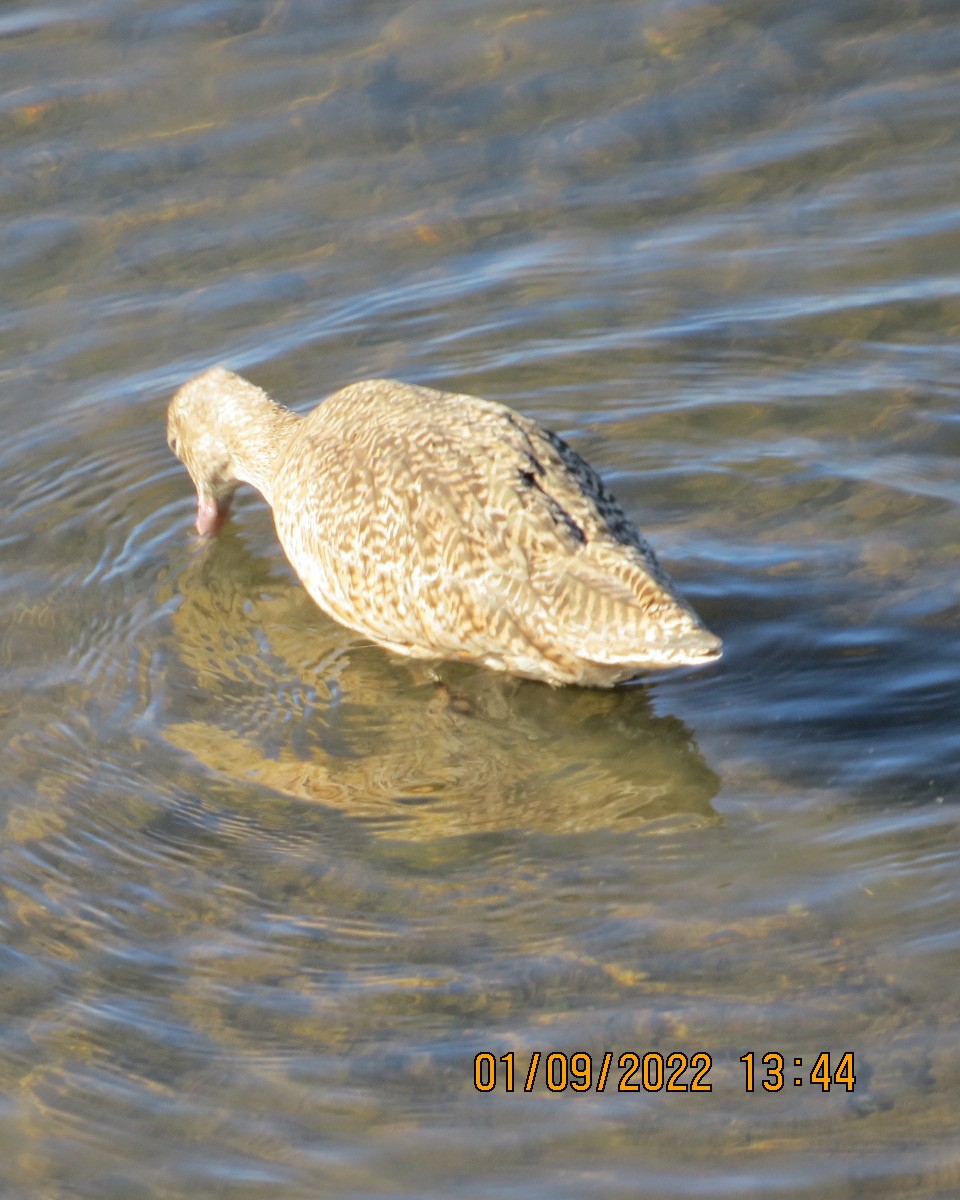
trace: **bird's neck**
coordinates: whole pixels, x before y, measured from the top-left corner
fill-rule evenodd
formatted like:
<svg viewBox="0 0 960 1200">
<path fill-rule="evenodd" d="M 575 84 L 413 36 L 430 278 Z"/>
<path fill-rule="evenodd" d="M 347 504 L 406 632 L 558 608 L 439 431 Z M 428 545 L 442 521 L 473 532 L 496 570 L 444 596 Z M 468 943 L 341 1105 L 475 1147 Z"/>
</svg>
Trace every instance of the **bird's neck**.
<svg viewBox="0 0 960 1200">
<path fill-rule="evenodd" d="M 279 405 L 262 392 L 256 402 L 237 415 L 233 436 L 233 455 L 235 472 L 239 480 L 255 487 L 272 506 L 273 502 L 274 479 L 280 458 L 296 432 L 302 418 L 294 412 Z"/>
</svg>

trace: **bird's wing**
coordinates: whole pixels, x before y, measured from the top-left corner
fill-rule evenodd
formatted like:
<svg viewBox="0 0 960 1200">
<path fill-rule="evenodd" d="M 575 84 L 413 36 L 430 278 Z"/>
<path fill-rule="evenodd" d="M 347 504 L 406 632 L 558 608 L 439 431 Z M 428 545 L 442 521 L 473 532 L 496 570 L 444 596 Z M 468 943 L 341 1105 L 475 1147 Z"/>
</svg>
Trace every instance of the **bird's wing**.
<svg viewBox="0 0 960 1200">
<path fill-rule="evenodd" d="M 472 656 L 495 665 L 497 647 L 509 647 L 514 660 L 526 644 L 540 653 L 577 651 L 598 662 L 619 660 L 637 648 L 670 610 L 686 618 L 687 610 L 648 546 L 587 464 L 559 438 L 502 406 L 464 397 L 454 420 L 448 408 L 434 421 L 430 412 L 398 413 L 395 422 L 381 411 L 368 436 L 360 422 L 345 436 L 333 436 L 320 417 L 304 429 L 296 460 L 287 465 L 286 494 L 275 501 L 276 526 L 293 564 L 314 598 L 337 618 L 376 639 L 413 651 L 418 645 L 457 657 Z"/>
</svg>

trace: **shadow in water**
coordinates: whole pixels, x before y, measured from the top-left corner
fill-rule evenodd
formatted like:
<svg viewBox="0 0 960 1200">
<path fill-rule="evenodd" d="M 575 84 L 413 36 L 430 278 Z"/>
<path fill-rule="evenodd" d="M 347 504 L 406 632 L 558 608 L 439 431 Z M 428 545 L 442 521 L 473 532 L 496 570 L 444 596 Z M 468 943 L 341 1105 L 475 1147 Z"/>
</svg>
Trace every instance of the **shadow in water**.
<svg viewBox="0 0 960 1200">
<path fill-rule="evenodd" d="M 551 688 L 449 663 L 431 667 L 391 656 L 324 616 L 296 582 L 253 556 L 234 527 L 191 559 L 176 582 L 181 601 L 173 616 L 174 644 L 169 662 L 164 734 L 168 741 L 222 777 L 260 785 L 287 796 L 325 804 L 395 837 L 419 839 L 518 829 L 560 833 L 625 826 L 674 829 L 716 820 L 711 803 L 720 786 L 680 719 L 654 714 L 644 687 L 605 691 Z"/>
</svg>

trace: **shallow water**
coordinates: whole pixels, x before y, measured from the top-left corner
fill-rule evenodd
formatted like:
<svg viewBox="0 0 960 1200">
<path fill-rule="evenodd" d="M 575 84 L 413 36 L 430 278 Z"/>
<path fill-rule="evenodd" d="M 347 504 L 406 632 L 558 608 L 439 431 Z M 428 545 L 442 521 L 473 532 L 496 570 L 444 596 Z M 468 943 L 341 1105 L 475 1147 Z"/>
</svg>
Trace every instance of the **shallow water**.
<svg viewBox="0 0 960 1200">
<path fill-rule="evenodd" d="M 948 0 L 560 4 L 527 10 L 494 0 L 417 0 L 412 4 L 78 0 L 69 5 L 6 4 L 0 17 L 0 707 L 5 749 L 0 797 L 0 1176 L 4 1197 L 740 1196 L 953 1197 L 960 1188 L 958 702 L 960 73 L 960 15 Z M 264 506 L 250 494 L 214 545 L 193 538 L 190 483 L 164 444 L 163 407 L 180 382 L 220 361 L 302 410 L 350 380 L 385 374 L 501 399 L 557 429 L 598 466 L 727 649 L 721 664 L 610 692 L 560 691 L 446 666 L 443 686 L 337 626 L 311 605 L 284 562 Z M 619 1090 L 632 1052 L 711 1054 L 711 1091 Z M 475 1090 L 474 1056 L 515 1054 L 515 1089 Z M 855 1055 L 855 1086 L 810 1082 L 820 1053 Z M 763 1091 L 760 1055 L 784 1055 L 783 1090 Z M 575 1052 L 590 1055 L 589 1091 L 572 1084 Z M 757 1054 L 752 1094 L 741 1055 Z"/>
</svg>

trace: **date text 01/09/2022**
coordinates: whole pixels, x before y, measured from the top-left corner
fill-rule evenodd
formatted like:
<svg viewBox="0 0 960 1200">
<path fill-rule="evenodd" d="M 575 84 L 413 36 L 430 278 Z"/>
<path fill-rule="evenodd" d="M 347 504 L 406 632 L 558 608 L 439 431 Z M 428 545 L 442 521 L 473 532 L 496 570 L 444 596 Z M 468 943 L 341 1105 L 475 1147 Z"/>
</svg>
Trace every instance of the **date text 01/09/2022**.
<svg viewBox="0 0 960 1200">
<path fill-rule="evenodd" d="M 605 1092 L 609 1083 L 611 1092 L 713 1092 L 713 1085 L 708 1079 L 714 1057 L 706 1052 L 624 1052 L 615 1058 L 614 1052 L 606 1051 L 597 1061 L 594 1075 L 594 1055 L 582 1051 L 571 1053 L 534 1051 L 519 1064 L 513 1051 L 498 1056 L 483 1050 L 474 1057 L 474 1086 L 481 1094 L 499 1090 L 514 1093 L 518 1084 L 527 1094 L 534 1089 L 538 1076 L 549 1091 Z M 773 1092 L 782 1091 L 789 1080 L 793 1087 L 812 1086 L 827 1092 L 834 1086 L 853 1092 L 855 1086 L 854 1053 L 848 1051 L 832 1058 L 829 1051 L 819 1051 L 804 1075 L 804 1058 L 787 1056 L 774 1050 L 758 1054 L 751 1051 L 739 1057 L 744 1069 L 744 1090 Z"/>
</svg>

